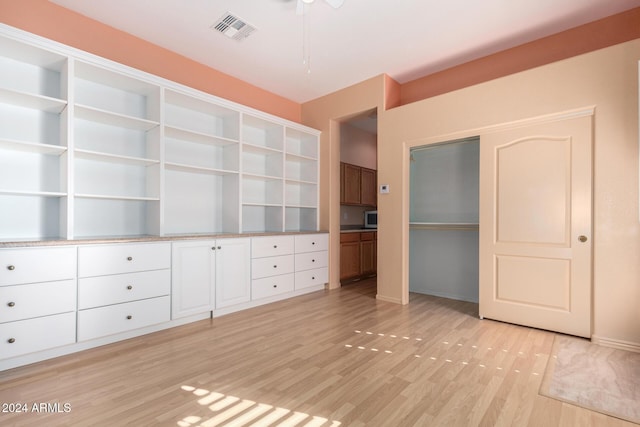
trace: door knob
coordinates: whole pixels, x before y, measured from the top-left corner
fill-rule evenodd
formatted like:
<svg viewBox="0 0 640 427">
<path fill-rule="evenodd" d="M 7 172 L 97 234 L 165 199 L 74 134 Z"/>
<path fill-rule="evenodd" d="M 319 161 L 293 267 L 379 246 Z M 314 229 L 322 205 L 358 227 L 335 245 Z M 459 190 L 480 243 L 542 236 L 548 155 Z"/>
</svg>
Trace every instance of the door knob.
<svg viewBox="0 0 640 427">
<path fill-rule="evenodd" d="M 588 239 L 587 236 L 583 235 L 580 235 L 578 238 L 579 241 L 583 243 L 586 242 L 587 242 Z"/>
</svg>

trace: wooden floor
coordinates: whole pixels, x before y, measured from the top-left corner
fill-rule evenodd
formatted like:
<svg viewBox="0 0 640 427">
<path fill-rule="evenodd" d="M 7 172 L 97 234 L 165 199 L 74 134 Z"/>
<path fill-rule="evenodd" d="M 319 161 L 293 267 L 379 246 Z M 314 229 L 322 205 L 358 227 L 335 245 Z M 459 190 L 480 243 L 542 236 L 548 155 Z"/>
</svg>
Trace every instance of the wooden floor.
<svg viewBox="0 0 640 427">
<path fill-rule="evenodd" d="M 415 294 L 407 307 L 375 300 L 375 279 L 348 285 L 339 290 L 313 293 L 298 298 L 165 331 L 33 365 L 0 373 L 0 403 L 27 403 L 29 413 L 0 413 L 0 425 L 49 426 L 217 426 L 394 426 L 630 426 L 635 425 L 538 395 L 538 391 L 555 336 L 551 333 L 477 318 L 477 305 Z M 34 412 L 33 404 L 51 404 L 41 412 Z"/>
</svg>

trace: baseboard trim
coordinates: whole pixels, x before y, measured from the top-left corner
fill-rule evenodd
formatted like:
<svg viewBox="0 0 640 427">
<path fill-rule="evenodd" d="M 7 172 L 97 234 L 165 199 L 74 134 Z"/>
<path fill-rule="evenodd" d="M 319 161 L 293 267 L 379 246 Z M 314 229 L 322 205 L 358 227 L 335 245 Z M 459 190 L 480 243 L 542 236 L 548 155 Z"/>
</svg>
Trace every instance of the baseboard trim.
<svg viewBox="0 0 640 427">
<path fill-rule="evenodd" d="M 604 347 L 608 347 L 634 352 L 640 353 L 640 343 L 636 343 L 620 340 L 597 336 L 598 335 L 592 335 L 591 340 L 594 344 L 600 345 Z"/>
<path fill-rule="evenodd" d="M 394 303 L 398 304 L 402 304 L 402 300 L 397 298 L 390 297 L 378 294 L 376 294 L 376 299 L 382 301 Z"/>
</svg>

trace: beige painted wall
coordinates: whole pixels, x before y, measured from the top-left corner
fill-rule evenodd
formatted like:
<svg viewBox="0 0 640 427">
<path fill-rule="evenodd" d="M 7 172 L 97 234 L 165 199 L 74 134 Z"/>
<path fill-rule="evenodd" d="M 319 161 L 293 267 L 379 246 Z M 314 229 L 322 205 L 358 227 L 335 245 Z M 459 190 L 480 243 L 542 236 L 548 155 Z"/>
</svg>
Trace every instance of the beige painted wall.
<svg viewBox="0 0 640 427">
<path fill-rule="evenodd" d="M 378 182 L 390 184 L 391 193 L 378 198 L 380 218 L 378 233 L 378 299 L 408 304 L 408 146 L 447 140 L 458 137 L 482 134 L 482 128 L 595 105 L 594 178 L 593 339 L 604 344 L 626 346 L 640 350 L 640 226 L 638 206 L 638 63 L 640 59 L 640 39 L 625 43 L 386 111 L 378 109 Z M 321 194 L 321 222 L 331 233 L 331 285 L 336 286 L 335 274 L 339 259 L 336 255 L 337 225 L 339 221 L 339 196 L 334 192 L 339 175 L 337 156 L 338 142 L 327 129 L 327 123 L 334 119 L 373 107 L 373 103 L 382 103 L 380 94 L 385 92 L 384 79 L 374 79 L 303 106 L 303 122 L 324 131 L 322 141 L 321 180 L 328 183 Z"/>
<path fill-rule="evenodd" d="M 355 127 L 344 122 L 340 128 L 341 150 L 341 161 L 352 164 L 371 169 L 377 169 L 377 137 L 376 135 Z"/>
<path fill-rule="evenodd" d="M 386 76 L 381 75 L 360 83 L 349 88 L 317 99 L 302 105 L 302 123 L 322 131 L 320 142 L 320 183 L 320 221 L 319 228 L 330 232 L 329 269 L 329 288 L 335 288 L 340 287 L 339 274 L 340 247 L 339 243 L 340 221 L 340 123 L 362 113 L 376 108 L 381 112 L 384 108 L 384 99 L 389 85 Z"/>
</svg>

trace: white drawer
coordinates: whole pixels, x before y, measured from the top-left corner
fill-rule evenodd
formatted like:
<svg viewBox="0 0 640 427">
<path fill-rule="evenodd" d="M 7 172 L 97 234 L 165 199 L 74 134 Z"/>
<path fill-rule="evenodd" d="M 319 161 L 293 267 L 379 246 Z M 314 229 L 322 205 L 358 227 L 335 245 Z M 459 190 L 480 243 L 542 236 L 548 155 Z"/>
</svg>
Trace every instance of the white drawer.
<svg viewBox="0 0 640 427">
<path fill-rule="evenodd" d="M 61 280 L 75 278 L 76 276 L 76 247 L 48 247 L 42 248 L 0 249 L 0 286 Z"/>
<path fill-rule="evenodd" d="M 252 279 L 256 279 L 266 277 L 285 274 L 294 272 L 294 255 L 286 255 L 282 256 L 253 259 L 252 262 Z"/>
<path fill-rule="evenodd" d="M 97 307 L 166 295 L 170 294 L 171 280 L 171 270 L 167 269 L 124 274 L 84 278 L 78 280 L 78 309 L 80 310 Z"/>
<path fill-rule="evenodd" d="M 284 293 L 291 292 L 294 290 L 294 274 L 287 274 L 281 275 L 254 280 L 252 282 L 252 300 L 256 300 Z"/>
<path fill-rule="evenodd" d="M 9 358 L 61 346 L 75 343 L 76 333 L 76 312 L 43 317 L 0 324 L 0 358 Z"/>
<path fill-rule="evenodd" d="M 256 258 L 276 256 L 285 255 L 294 253 L 294 236 L 289 235 L 287 236 L 269 236 L 252 238 L 252 244 L 251 254 L 252 258 Z"/>
<path fill-rule="evenodd" d="M 295 270 L 299 271 L 323 267 L 326 267 L 328 264 L 328 251 L 321 251 L 319 252 L 311 252 L 299 254 L 295 254 Z"/>
<path fill-rule="evenodd" d="M 87 277 L 135 272 L 170 268 L 171 260 L 171 248 L 170 243 L 152 243 L 150 244 L 126 244 L 83 246 L 78 247 L 78 277 Z"/>
<path fill-rule="evenodd" d="M 76 282 L 74 278 L 69 280 L 0 287 L 0 323 L 69 312 L 75 312 L 76 308 Z"/>
<path fill-rule="evenodd" d="M 317 233 L 319 234 L 299 235 L 295 235 L 295 252 L 298 253 L 318 251 L 324 251 L 328 250 L 328 234 L 324 233 Z"/>
<path fill-rule="evenodd" d="M 312 286 L 324 284 L 328 282 L 328 267 L 316 269 L 301 271 L 295 273 L 295 290 L 301 289 Z"/>
<path fill-rule="evenodd" d="M 170 319 L 170 296 L 149 299 L 79 311 L 78 314 L 78 341 L 82 341 L 122 332 L 169 321 Z"/>
</svg>

